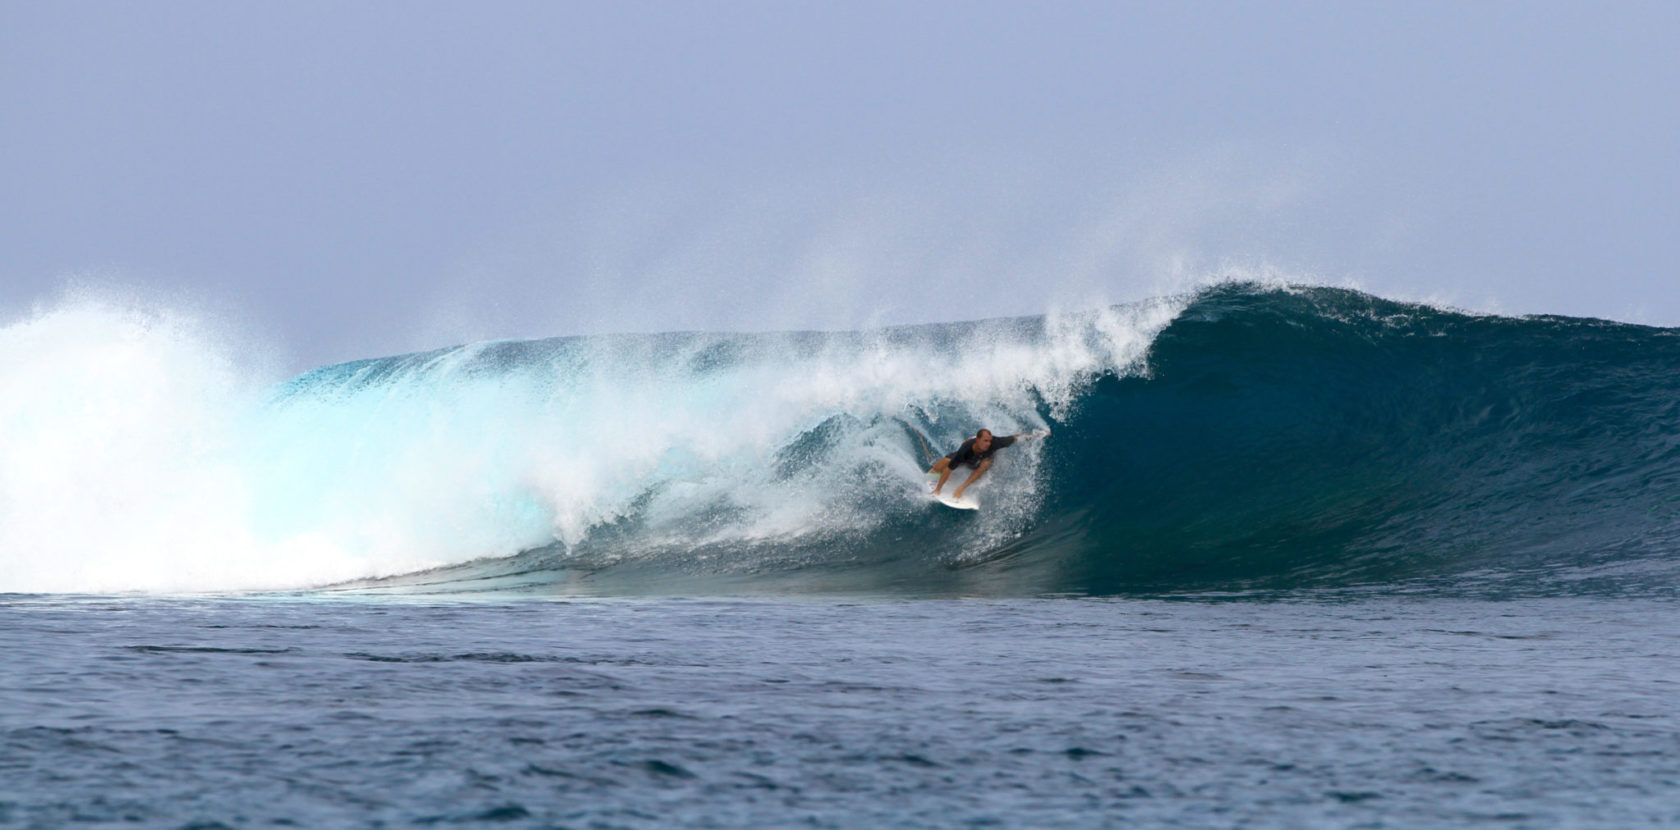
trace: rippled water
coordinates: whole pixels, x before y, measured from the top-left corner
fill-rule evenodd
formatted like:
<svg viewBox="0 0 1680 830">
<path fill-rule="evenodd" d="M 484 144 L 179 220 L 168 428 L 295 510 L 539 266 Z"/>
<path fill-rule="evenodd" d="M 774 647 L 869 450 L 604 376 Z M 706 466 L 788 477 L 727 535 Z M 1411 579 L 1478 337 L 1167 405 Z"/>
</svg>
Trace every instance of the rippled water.
<svg viewBox="0 0 1680 830">
<path fill-rule="evenodd" d="M 164 827 L 351 827 L 492 824 L 510 827 L 735 826 L 1152 826 L 1335 827 L 1680 825 L 1680 641 L 1673 602 L 1599 598 L 1498 601 L 1292 593 L 1262 598 L 833 601 L 542 600 L 438 603 L 398 598 L 0 598 L 0 826 L 41 827 L 102 823 Z"/>
</svg>

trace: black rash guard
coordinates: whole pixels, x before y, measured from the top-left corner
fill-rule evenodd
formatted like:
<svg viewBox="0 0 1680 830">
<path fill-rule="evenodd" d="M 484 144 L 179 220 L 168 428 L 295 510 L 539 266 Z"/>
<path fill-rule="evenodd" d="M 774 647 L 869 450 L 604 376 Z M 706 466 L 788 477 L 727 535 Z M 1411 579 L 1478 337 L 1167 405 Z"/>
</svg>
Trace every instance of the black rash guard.
<svg viewBox="0 0 1680 830">
<path fill-rule="evenodd" d="M 945 457 L 950 460 L 950 467 L 964 466 L 977 467 L 980 462 L 990 458 L 992 454 L 998 450 L 1009 446 L 1016 442 L 1017 438 L 1013 436 L 999 437 L 994 435 L 989 449 L 983 452 L 974 451 L 973 446 L 976 439 L 968 439 L 954 452 Z"/>
</svg>

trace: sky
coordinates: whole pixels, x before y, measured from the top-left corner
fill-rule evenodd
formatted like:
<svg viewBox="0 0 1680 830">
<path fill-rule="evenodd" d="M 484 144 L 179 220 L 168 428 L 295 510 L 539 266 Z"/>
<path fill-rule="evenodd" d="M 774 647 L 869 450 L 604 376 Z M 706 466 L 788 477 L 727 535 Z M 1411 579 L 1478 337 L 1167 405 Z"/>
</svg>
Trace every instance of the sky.
<svg viewBox="0 0 1680 830">
<path fill-rule="evenodd" d="M 91 292 L 205 310 L 282 349 L 293 368 L 489 339 L 657 330 L 838 328 L 1022 314 L 1145 298 L 1228 276 L 1353 285 L 1383 295 L 1506 313 L 1560 313 L 1680 326 L 1680 49 L 1680 3 L 1668 2 L 672 2 L 29 2 L 0 0 L 0 324 Z"/>
</svg>

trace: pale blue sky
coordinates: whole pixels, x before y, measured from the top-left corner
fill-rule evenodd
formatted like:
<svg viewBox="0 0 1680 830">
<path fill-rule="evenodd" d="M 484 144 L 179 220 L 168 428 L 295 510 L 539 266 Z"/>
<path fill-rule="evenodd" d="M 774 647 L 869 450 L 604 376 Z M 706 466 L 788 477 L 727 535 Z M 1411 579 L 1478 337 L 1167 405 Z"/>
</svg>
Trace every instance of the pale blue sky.
<svg viewBox="0 0 1680 830">
<path fill-rule="evenodd" d="M 1680 252 L 1680 2 L 855 3 L 0 2 L 0 313 L 9 319 L 73 281 L 221 310 L 282 342 L 296 366 L 487 338 L 656 329 L 826 327 L 977 317 L 1147 296 L 1217 273 L 1271 274 L 1508 312 L 1555 312 L 1680 325 L 1675 263 Z"/>
</svg>

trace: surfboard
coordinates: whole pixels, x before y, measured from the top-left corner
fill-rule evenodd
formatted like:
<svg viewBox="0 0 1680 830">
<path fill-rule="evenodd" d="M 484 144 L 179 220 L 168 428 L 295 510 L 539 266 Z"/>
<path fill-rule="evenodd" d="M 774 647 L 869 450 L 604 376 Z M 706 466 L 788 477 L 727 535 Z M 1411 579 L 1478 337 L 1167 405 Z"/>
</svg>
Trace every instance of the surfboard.
<svg viewBox="0 0 1680 830">
<path fill-rule="evenodd" d="M 949 492 L 934 494 L 930 492 L 928 496 L 939 503 L 948 507 L 961 510 L 978 510 L 980 506 L 971 494 L 966 494 L 962 499 L 953 498 Z M 939 477 L 937 474 L 929 474 L 928 479 L 932 482 L 937 482 Z"/>
<path fill-rule="evenodd" d="M 948 494 L 942 493 L 937 495 L 930 494 L 933 499 L 939 503 L 948 507 L 961 510 L 978 510 L 980 506 L 971 496 L 966 495 L 961 499 L 957 499 Z"/>
</svg>

